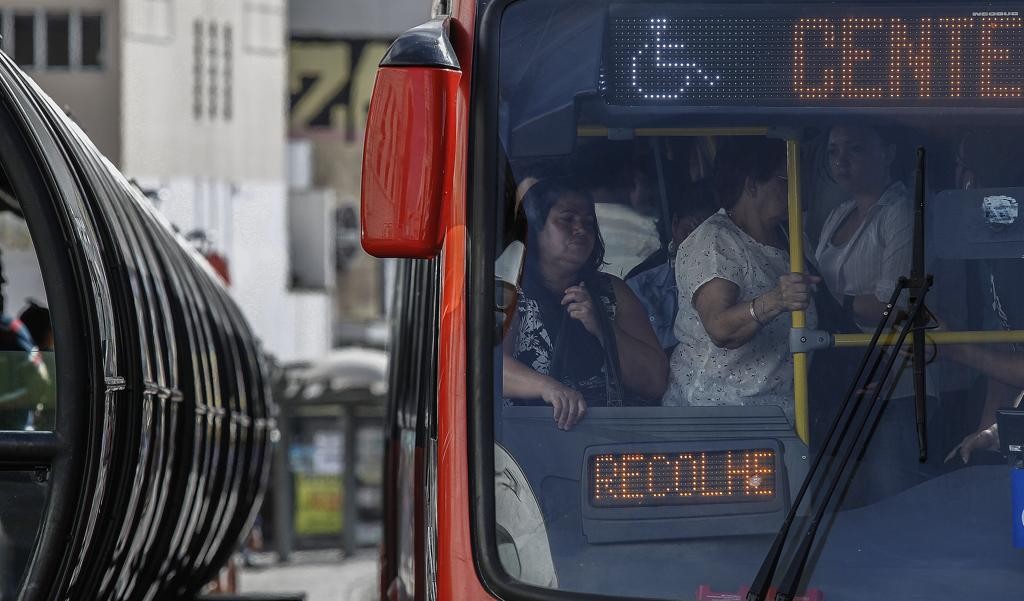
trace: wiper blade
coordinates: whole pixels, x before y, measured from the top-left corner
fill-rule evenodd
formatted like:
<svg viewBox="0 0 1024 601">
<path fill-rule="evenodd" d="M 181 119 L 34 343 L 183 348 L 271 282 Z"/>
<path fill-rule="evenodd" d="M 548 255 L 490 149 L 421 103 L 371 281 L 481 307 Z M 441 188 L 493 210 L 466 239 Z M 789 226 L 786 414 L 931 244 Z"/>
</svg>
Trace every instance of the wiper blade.
<svg viewBox="0 0 1024 601">
<path fill-rule="evenodd" d="M 811 548 L 828 506 L 843 479 L 843 475 L 851 458 L 859 454 L 867 444 L 870 438 L 870 433 L 861 441 L 867 426 L 873 421 L 872 417 L 879 399 L 883 392 L 883 385 L 900 355 L 900 349 L 919 315 L 923 315 L 923 297 L 918 297 L 912 305 L 910 319 L 903 324 L 897 341 L 889 355 L 878 386 L 875 389 L 850 444 L 848 444 L 839 458 L 839 465 L 832 478 L 825 494 L 818 502 L 814 515 L 794 555 L 789 568 L 779 585 L 775 601 L 792 601 L 810 556 Z M 922 333 L 918 332 L 914 338 L 920 338 Z"/>
<path fill-rule="evenodd" d="M 924 300 L 931 283 L 930 276 L 924 276 L 924 177 L 925 151 L 920 147 L 917 152 L 917 173 L 915 189 L 915 204 L 914 252 L 911 269 L 911 278 L 900 278 L 860 362 L 840 409 L 832 421 L 821 451 L 815 458 L 807 475 L 792 503 L 789 511 L 747 594 L 747 601 L 764 601 L 786 546 L 790 532 L 813 481 L 828 487 L 825 495 L 812 501 L 809 510 L 811 521 L 794 553 L 788 570 L 776 594 L 776 601 L 792 601 L 807 563 L 817 531 L 834 494 L 842 481 L 850 457 L 857 456 L 870 439 L 873 428 L 868 430 L 863 443 L 858 443 L 875 413 L 875 407 L 907 335 L 912 328 L 917 329 L 914 341 L 915 388 L 918 436 L 920 451 L 919 456 L 924 460 L 926 439 L 924 405 L 924 346 L 923 329 L 926 319 Z M 892 349 L 880 378 L 876 379 L 876 374 L 885 354 L 877 352 L 878 340 L 890 321 L 900 295 L 907 287 L 912 287 L 910 318 L 903 324 L 897 343 Z M 876 355 L 865 383 L 876 383 L 866 410 L 862 410 L 865 388 L 858 388 L 871 355 Z M 863 415 L 851 441 L 848 435 L 859 414 Z M 915 372 L 919 367 L 921 371 L 920 386 Z M 838 458 L 839 469 L 832 468 Z M 921 352 L 919 359 L 916 353 L 919 345 Z"/>
<path fill-rule="evenodd" d="M 825 442 L 820 453 L 815 456 L 807 475 L 792 502 L 789 510 L 747 594 L 747 601 L 765 601 L 773 577 L 801 505 L 811 487 L 811 483 L 818 479 L 818 473 L 828 473 L 842 443 L 845 439 L 853 418 L 859 411 L 864 395 L 863 389 L 860 385 L 872 354 L 876 355 L 868 373 L 867 382 L 873 382 L 883 356 L 874 352 L 894 310 L 899 297 L 904 290 L 907 279 L 901 278 L 886 305 L 886 309 L 877 325 L 867 348 L 860 360 L 856 374 L 851 381 L 843 402 L 831 423 L 828 431 L 824 438 Z M 835 437 L 841 423 L 842 431 Z"/>
<path fill-rule="evenodd" d="M 931 284 L 930 278 L 925 275 L 924 221 L 925 187 L 925 148 L 917 148 L 917 165 L 915 181 L 915 208 L 911 276 L 911 287 L 910 304 L 912 305 L 919 299 L 923 300 Z M 928 320 L 925 312 L 921 311 L 912 321 L 916 330 L 912 345 L 916 427 L 919 451 L 919 462 L 924 463 L 927 459 L 925 348 L 924 330 Z"/>
</svg>

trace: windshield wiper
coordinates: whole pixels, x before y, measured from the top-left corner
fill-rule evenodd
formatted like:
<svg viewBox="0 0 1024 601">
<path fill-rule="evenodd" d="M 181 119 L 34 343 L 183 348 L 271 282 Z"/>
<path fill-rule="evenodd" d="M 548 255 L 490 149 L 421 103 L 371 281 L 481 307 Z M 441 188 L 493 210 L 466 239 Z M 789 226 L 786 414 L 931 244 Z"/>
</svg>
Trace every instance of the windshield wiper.
<svg viewBox="0 0 1024 601">
<path fill-rule="evenodd" d="M 811 487 L 812 482 L 822 479 L 831 469 L 832 463 L 839 454 L 839 447 L 846 438 L 854 417 L 858 414 L 865 395 L 865 387 L 860 386 L 869 362 L 874 357 L 866 382 L 874 382 L 876 374 L 884 356 L 880 353 L 875 353 L 880 338 L 887 326 L 899 296 L 903 292 L 907 279 L 901 278 L 893 292 L 868 346 L 859 363 L 857 372 L 850 384 L 846 395 L 825 436 L 821 451 L 815 456 L 807 475 L 792 502 L 790 509 L 775 538 L 747 594 L 747 601 L 765 601 L 773 577 L 801 505 Z M 837 436 L 841 424 L 843 428 Z"/>
<path fill-rule="evenodd" d="M 931 284 L 930 276 L 924 276 L 923 229 L 924 180 L 925 152 L 919 147 L 917 157 L 917 174 L 915 190 L 916 214 L 914 237 L 914 253 L 911 278 L 900 278 L 859 364 L 856 375 L 851 382 L 843 403 L 832 421 L 820 453 L 816 456 L 804 481 L 793 500 L 789 511 L 747 594 L 747 601 L 764 601 L 766 597 L 799 510 L 813 482 L 818 482 L 827 489 L 824 495 L 811 501 L 808 513 L 812 516 L 792 557 L 789 568 L 778 589 L 775 601 L 791 601 L 807 564 L 816 534 L 831 500 L 842 481 L 850 458 L 859 454 L 870 440 L 873 428 L 868 430 L 862 443 L 858 444 L 868 424 L 878 420 L 882 412 L 875 416 L 875 408 L 903 343 L 911 329 L 916 329 L 915 350 L 920 339 L 921 356 L 914 355 L 915 375 L 917 368 L 924 369 L 923 326 L 927 318 L 923 309 L 925 296 Z M 902 291 L 912 287 L 910 317 L 903 323 L 898 339 L 889 354 L 880 378 L 876 376 L 885 354 L 877 351 L 879 339 L 887 327 Z M 924 401 L 916 398 L 919 446 L 924 449 Z M 924 395 L 923 376 L 919 387 L 915 378 L 915 396 Z M 851 440 L 849 433 L 858 415 L 863 415 Z M 863 387 L 859 386 L 873 354 L 874 358 Z M 867 388 L 872 390 L 871 400 L 862 409 Z M 838 469 L 833 468 L 838 459 Z"/>
<path fill-rule="evenodd" d="M 843 475 L 851 458 L 860 454 L 870 439 L 870 433 L 858 444 L 866 428 L 872 419 L 877 403 L 883 392 L 882 384 L 890 373 L 899 355 L 899 350 L 911 330 L 918 316 L 923 314 L 922 298 L 918 297 L 911 309 L 911 318 L 903 324 L 895 345 L 890 353 L 878 385 L 875 388 L 863 417 L 850 443 L 845 445 L 844 453 L 840 455 L 838 468 L 832 477 L 825 495 L 818 501 L 816 510 L 794 555 L 789 569 L 780 583 L 775 601 L 792 601 L 809 558 L 811 549 L 818 529 L 835 492 L 843 480 Z M 915 337 L 919 337 L 922 333 L 918 333 Z"/>
<path fill-rule="evenodd" d="M 923 307 L 923 300 L 931 285 L 931 276 L 925 274 L 924 215 L 925 191 L 925 148 L 917 148 L 917 164 L 915 182 L 915 207 L 911 275 L 911 287 L 910 304 L 914 305 L 919 299 Z M 912 346 L 916 425 L 919 450 L 919 462 L 924 463 L 927 459 L 925 348 L 924 331 L 929 321 L 925 311 L 919 311 L 913 319 L 915 334 L 912 342 Z"/>
</svg>

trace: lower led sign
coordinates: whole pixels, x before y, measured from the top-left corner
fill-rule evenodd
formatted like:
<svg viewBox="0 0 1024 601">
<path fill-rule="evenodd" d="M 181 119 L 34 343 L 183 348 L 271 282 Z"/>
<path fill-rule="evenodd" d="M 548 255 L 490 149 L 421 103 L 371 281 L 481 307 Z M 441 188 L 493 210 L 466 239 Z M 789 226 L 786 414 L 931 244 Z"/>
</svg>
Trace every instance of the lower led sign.
<svg viewBox="0 0 1024 601">
<path fill-rule="evenodd" d="M 692 451 L 669 453 L 604 453 L 591 456 L 588 467 L 589 498 L 593 507 L 634 507 L 757 502 L 771 501 L 776 496 L 776 452 L 772 449 L 741 449 L 718 451 Z"/>
</svg>

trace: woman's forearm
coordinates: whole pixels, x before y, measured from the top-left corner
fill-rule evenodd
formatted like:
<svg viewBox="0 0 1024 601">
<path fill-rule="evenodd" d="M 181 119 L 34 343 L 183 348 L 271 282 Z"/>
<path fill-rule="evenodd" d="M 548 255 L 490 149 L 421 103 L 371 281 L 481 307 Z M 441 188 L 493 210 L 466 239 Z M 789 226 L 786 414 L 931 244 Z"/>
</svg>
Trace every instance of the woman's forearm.
<svg viewBox="0 0 1024 601">
<path fill-rule="evenodd" d="M 507 398 L 532 399 L 541 398 L 545 389 L 552 385 L 556 381 L 549 376 L 541 374 L 508 355 L 503 355 L 502 395 Z"/>
<path fill-rule="evenodd" d="M 751 340 L 763 327 L 783 313 L 770 292 L 754 299 L 754 315 L 751 314 L 751 301 L 744 301 L 736 304 L 726 309 L 704 323 L 705 329 L 714 344 L 722 348 L 731 349 L 739 348 Z"/>
<path fill-rule="evenodd" d="M 957 362 L 977 370 L 1008 385 L 1019 387 L 1024 387 L 1024 355 L 1008 351 L 996 351 L 980 345 L 962 346 L 958 348 L 950 347 L 953 358 Z"/>
<path fill-rule="evenodd" d="M 616 342 L 624 385 L 629 389 L 638 393 L 645 398 L 654 399 L 661 398 L 667 386 L 668 374 L 668 360 L 663 350 L 659 348 L 654 348 L 635 337 L 616 324 L 615 329 Z"/>
</svg>

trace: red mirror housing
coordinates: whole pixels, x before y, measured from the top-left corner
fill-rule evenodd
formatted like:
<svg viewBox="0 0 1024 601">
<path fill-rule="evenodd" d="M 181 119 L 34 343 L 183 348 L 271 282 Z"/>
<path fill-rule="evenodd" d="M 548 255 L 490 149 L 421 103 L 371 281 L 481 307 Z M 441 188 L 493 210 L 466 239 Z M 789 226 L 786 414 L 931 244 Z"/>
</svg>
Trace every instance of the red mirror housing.
<svg viewBox="0 0 1024 601">
<path fill-rule="evenodd" d="M 398 38 L 382 61 L 378 71 L 370 104 L 365 136 L 361 186 L 361 244 L 369 254 L 380 257 L 425 258 L 436 256 L 442 245 L 441 217 L 443 205 L 450 194 L 455 154 L 455 102 L 461 73 L 447 38 L 446 21 L 437 20 L 416 28 Z"/>
</svg>

